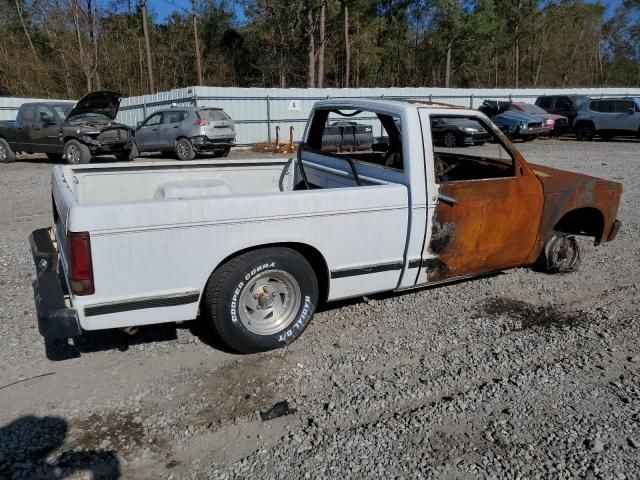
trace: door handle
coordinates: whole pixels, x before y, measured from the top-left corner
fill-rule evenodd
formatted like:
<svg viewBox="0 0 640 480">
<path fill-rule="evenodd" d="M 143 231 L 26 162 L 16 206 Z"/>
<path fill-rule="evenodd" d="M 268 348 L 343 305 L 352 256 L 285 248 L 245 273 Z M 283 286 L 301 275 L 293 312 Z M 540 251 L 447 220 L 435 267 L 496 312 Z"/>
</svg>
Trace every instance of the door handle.
<svg viewBox="0 0 640 480">
<path fill-rule="evenodd" d="M 457 204 L 458 203 L 456 199 L 452 197 L 442 194 L 438 194 L 438 200 L 449 205 L 453 206 Z"/>
<path fill-rule="evenodd" d="M 171 127 L 175 129 L 179 128 L 180 127 L 176 125 L 176 126 Z"/>
<path fill-rule="evenodd" d="M 151 130 L 154 131 L 154 132 L 158 130 L 159 129 L 155 128 Z"/>
</svg>

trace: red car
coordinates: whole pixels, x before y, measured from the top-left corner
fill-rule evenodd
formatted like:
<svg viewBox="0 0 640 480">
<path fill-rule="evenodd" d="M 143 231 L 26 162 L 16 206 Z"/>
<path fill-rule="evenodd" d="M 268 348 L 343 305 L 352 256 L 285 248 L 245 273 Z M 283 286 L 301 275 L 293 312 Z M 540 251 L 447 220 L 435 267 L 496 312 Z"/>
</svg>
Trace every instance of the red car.
<svg viewBox="0 0 640 480">
<path fill-rule="evenodd" d="M 527 113 L 543 117 L 545 120 L 545 127 L 547 131 L 546 135 L 556 137 L 566 133 L 570 130 L 569 123 L 567 117 L 555 114 L 548 113 L 544 110 L 536 105 L 520 102 L 512 102 L 509 108 Z"/>
</svg>

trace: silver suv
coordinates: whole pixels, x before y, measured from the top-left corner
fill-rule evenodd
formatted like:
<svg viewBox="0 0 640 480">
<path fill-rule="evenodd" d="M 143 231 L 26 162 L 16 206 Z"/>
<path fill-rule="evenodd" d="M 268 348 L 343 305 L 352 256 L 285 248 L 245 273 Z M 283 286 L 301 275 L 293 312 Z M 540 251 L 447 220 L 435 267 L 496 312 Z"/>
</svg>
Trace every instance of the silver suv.
<svg viewBox="0 0 640 480">
<path fill-rule="evenodd" d="M 578 140 L 591 140 L 596 134 L 607 141 L 615 136 L 633 136 L 640 137 L 640 98 L 609 98 L 593 99 L 582 105 L 575 119 L 574 129 Z"/>
<path fill-rule="evenodd" d="M 173 108 L 157 111 L 150 115 L 143 121 L 139 122 L 135 132 L 134 157 L 140 152 L 154 152 L 159 151 L 167 154 L 174 154 L 181 160 L 191 160 L 200 152 L 212 152 L 215 157 L 227 156 L 234 143 L 236 135 L 233 121 L 221 108 L 183 107 L 173 107 Z"/>
</svg>

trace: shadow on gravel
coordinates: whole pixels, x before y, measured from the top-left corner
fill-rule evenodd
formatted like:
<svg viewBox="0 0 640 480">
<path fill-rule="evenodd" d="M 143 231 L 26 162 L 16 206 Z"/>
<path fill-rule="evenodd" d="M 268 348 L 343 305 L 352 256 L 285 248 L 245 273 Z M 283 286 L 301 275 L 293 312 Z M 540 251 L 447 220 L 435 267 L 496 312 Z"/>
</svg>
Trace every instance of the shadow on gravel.
<svg viewBox="0 0 640 480">
<path fill-rule="evenodd" d="M 569 314 L 563 311 L 558 307 L 554 305 L 533 305 L 523 301 L 514 299 L 497 297 L 489 299 L 479 307 L 479 313 L 493 317 L 505 316 L 516 322 L 511 331 L 520 331 L 537 327 L 571 328 L 585 321 L 584 316 L 579 313 Z"/>
<path fill-rule="evenodd" d="M 58 417 L 46 417 L 24 416 L 0 428 L 0 479 L 26 478 L 31 479 L 65 479 L 80 473 L 90 473 L 92 479 L 118 479 L 121 475 L 119 462 L 114 451 L 106 450 L 75 451 L 63 448 L 69 428 L 67 421 Z"/>
<path fill-rule="evenodd" d="M 168 323 L 140 327 L 139 331 L 134 335 L 129 335 L 119 329 L 92 331 L 84 331 L 81 337 L 76 337 L 70 340 L 62 339 L 44 339 L 46 356 L 49 360 L 56 361 L 66 360 L 80 357 L 82 353 L 87 353 L 111 350 L 127 351 L 131 346 L 158 342 L 177 341 L 177 324 Z"/>
</svg>

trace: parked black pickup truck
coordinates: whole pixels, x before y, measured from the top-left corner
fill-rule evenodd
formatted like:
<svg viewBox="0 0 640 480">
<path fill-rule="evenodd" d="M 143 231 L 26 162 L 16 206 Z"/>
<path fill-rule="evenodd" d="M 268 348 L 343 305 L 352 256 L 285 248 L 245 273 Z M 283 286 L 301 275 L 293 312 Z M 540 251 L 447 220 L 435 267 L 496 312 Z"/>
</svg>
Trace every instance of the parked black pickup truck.
<svg viewBox="0 0 640 480">
<path fill-rule="evenodd" d="M 133 136 L 130 127 L 115 121 L 120 103 L 120 93 L 106 91 L 91 92 L 75 104 L 71 102 L 48 102 L 26 103 L 21 106 L 15 121 L 0 122 L 0 163 L 14 162 L 16 153 L 20 152 L 31 153 L 45 153 L 51 160 L 59 160 L 64 157 L 69 164 L 80 164 L 89 163 L 92 157 L 105 154 L 113 154 L 120 160 L 130 160 Z"/>
</svg>

